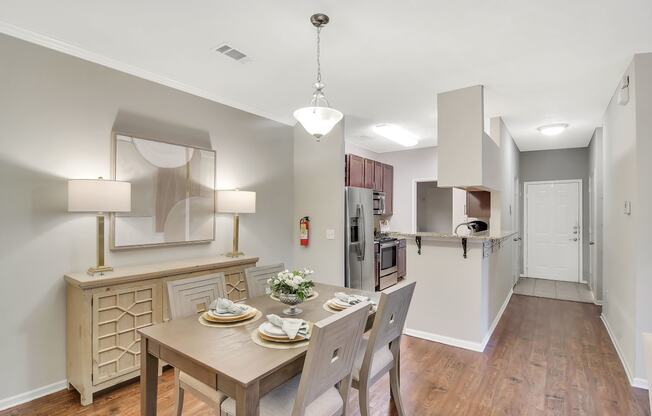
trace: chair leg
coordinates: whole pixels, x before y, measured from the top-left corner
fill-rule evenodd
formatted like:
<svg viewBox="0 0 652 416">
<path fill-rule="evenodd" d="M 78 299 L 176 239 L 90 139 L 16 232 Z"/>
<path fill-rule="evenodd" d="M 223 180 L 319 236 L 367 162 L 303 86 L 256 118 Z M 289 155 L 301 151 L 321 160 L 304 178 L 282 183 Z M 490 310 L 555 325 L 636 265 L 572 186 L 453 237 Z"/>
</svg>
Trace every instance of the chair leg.
<svg viewBox="0 0 652 416">
<path fill-rule="evenodd" d="M 359 390 L 358 388 L 359 395 L 359 400 L 360 412 L 361 416 L 370 416 L 369 397 L 369 388 L 367 380 L 359 380 Z"/>
<path fill-rule="evenodd" d="M 394 358 L 394 366 L 390 370 L 390 392 L 392 399 L 393 399 L 399 416 L 404 416 L 405 412 L 403 407 L 401 395 L 400 390 L 400 338 L 393 342 L 390 348 L 393 354 Z"/>
<path fill-rule="evenodd" d="M 184 396 L 185 390 L 181 387 L 179 379 L 179 370 L 175 368 L 175 412 L 176 416 L 181 416 L 183 411 L 183 406 Z"/>
</svg>

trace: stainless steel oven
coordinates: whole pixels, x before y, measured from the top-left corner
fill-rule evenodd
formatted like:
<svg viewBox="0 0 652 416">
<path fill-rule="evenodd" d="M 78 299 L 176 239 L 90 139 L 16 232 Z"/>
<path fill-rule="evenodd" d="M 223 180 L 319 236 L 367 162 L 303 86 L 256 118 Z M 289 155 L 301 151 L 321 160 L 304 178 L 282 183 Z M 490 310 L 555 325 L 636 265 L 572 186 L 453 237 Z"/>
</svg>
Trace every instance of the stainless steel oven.
<svg viewBox="0 0 652 416">
<path fill-rule="evenodd" d="M 374 191 L 373 194 L 373 214 L 376 215 L 384 215 L 385 213 L 385 194 L 384 192 Z"/>
<path fill-rule="evenodd" d="M 382 290 L 395 284 L 398 282 L 398 269 L 397 265 L 399 240 L 391 238 L 389 239 L 381 239 L 379 243 L 380 244 L 379 251 L 378 267 L 379 281 L 378 290 Z"/>
</svg>

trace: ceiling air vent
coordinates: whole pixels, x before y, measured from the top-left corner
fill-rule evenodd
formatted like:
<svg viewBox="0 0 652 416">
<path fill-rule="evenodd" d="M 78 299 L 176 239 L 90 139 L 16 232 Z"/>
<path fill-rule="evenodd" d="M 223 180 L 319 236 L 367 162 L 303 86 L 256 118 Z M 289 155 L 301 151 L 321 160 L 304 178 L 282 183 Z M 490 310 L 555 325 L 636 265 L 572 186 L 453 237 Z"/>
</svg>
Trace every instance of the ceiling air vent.
<svg viewBox="0 0 652 416">
<path fill-rule="evenodd" d="M 215 51 L 227 56 L 237 61 L 241 62 L 246 61 L 247 55 L 240 51 L 227 44 L 221 44 L 214 49 Z"/>
</svg>

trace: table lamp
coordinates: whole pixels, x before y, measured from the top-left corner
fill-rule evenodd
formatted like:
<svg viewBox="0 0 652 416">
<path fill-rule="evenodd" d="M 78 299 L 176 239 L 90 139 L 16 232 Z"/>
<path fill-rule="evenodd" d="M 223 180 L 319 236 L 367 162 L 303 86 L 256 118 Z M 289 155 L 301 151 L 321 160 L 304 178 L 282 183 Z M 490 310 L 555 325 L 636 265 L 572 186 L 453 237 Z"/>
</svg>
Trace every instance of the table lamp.
<svg viewBox="0 0 652 416">
<path fill-rule="evenodd" d="M 104 180 L 101 178 L 94 179 L 68 180 L 68 212 L 97 212 L 97 265 L 89 268 L 88 273 L 92 275 L 96 273 L 102 273 L 113 270 L 113 268 L 104 264 L 105 259 L 104 246 L 104 233 L 105 227 L 104 223 L 105 213 L 110 212 L 129 212 L 131 209 L 131 184 L 127 182 L 108 180 Z"/>
<path fill-rule="evenodd" d="M 218 191 L 218 195 L 217 206 L 218 212 L 225 213 L 234 213 L 233 244 L 233 250 L 225 255 L 229 257 L 237 257 L 244 254 L 238 250 L 239 228 L 239 214 L 248 213 L 255 213 L 256 203 L 256 192 L 232 190 L 230 191 Z"/>
</svg>

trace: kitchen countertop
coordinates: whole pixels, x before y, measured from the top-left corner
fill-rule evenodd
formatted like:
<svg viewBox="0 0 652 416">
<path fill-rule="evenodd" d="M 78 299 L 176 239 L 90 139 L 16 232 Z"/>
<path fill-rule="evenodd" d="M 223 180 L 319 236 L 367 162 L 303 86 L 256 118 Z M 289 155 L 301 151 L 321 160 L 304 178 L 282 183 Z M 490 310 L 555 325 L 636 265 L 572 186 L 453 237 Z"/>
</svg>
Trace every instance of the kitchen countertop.
<svg viewBox="0 0 652 416">
<path fill-rule="evenodd" d="M 399 238 L 414 238 L 418 236 L 422 238 L 430 239 L 449 240 L 460 240 L 466 237 L 468 241 L 487 242 L 501 240 L 512 236 L 519 233 L 517 232 L 503 232 L 495 234 L 479 233 L 472 235 L 465 236 L 463 235 L 456 235 L 452 233 L 419 232 L 415 233 L 394 232 L 390 232 L 389 235 Z"/>
</svg>

